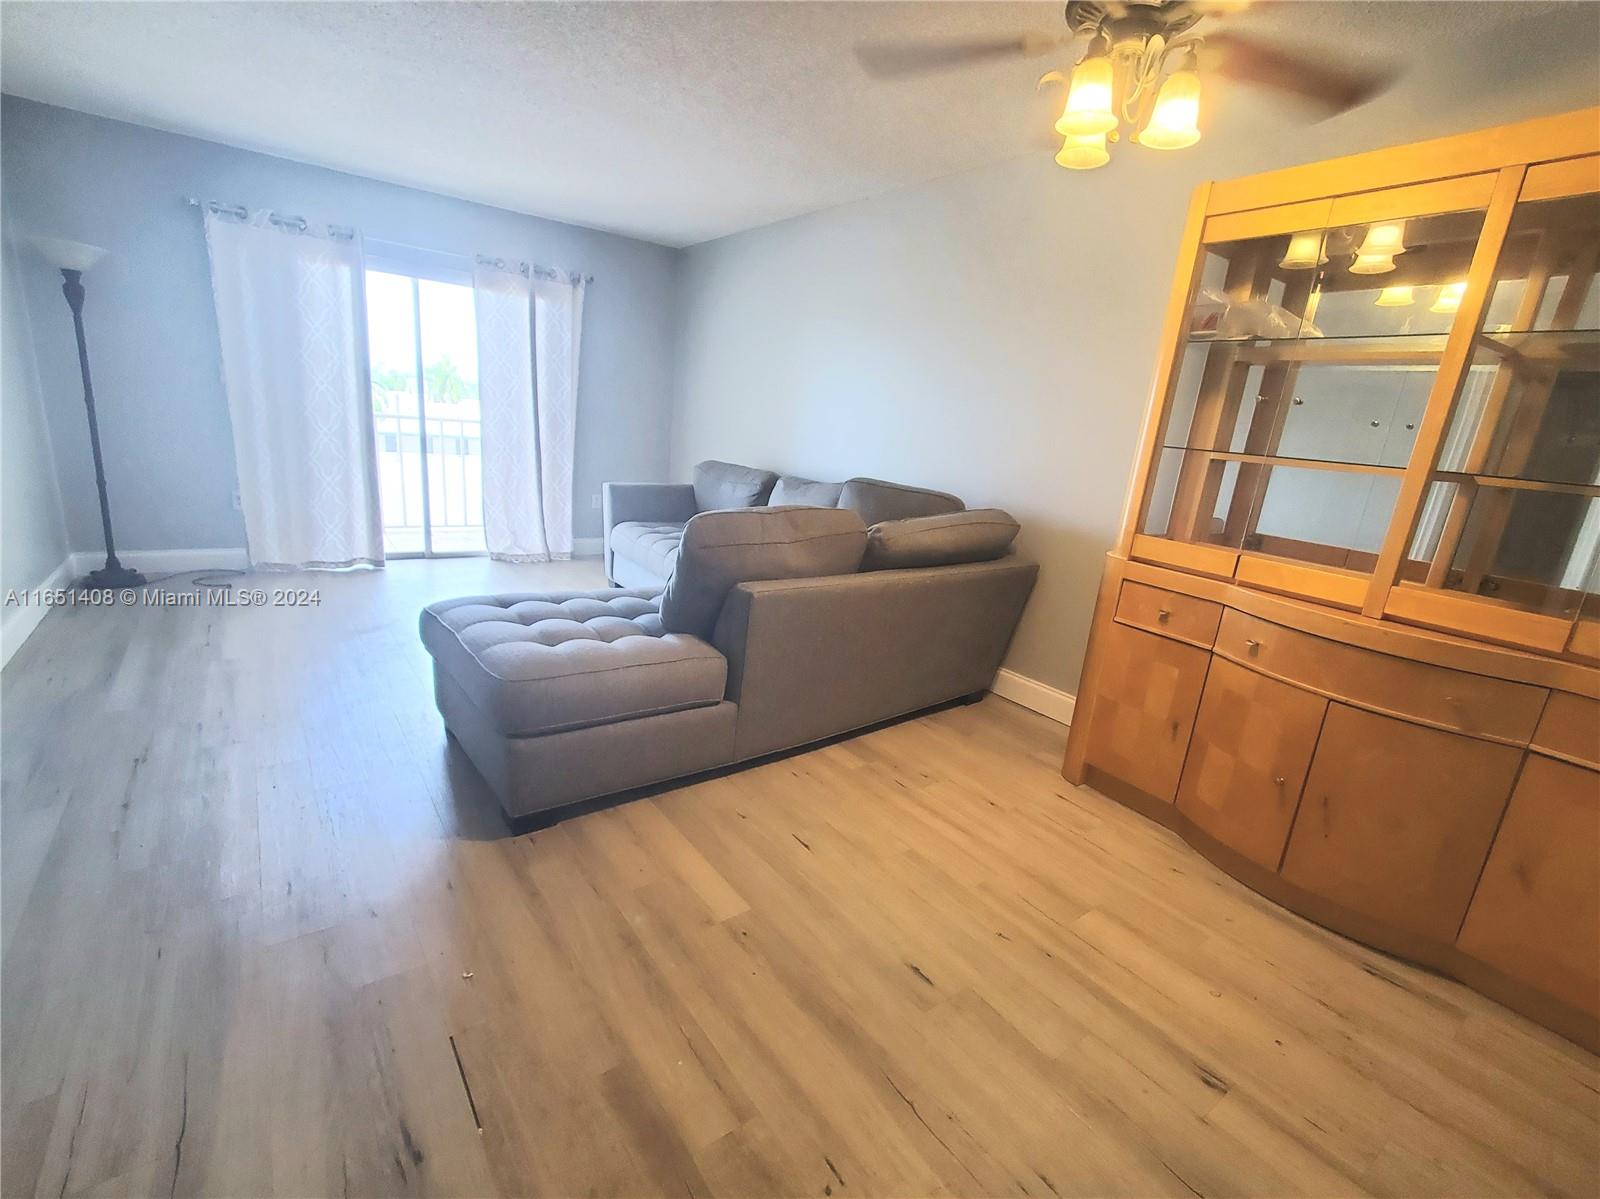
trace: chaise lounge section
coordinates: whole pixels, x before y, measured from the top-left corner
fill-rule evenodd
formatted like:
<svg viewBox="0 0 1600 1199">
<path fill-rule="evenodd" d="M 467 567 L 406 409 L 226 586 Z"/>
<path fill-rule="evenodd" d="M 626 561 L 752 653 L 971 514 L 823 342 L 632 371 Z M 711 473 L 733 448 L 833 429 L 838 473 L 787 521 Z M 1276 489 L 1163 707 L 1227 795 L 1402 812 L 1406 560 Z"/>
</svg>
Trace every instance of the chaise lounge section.
<svg viewBox="0 0 1600 1199">
<path fill-rule="evenodd" d="M 762 506 L 692 514 L 685 527 L 667 587 L 455 598 L 428 605 L 421 615 L 420 636 L 433 658 L 436 700 L 448 728 L 513 818 L 750 760 L 985 691 L 993 681 L 1035 581 L 1037 567 L 1008 551 L 1018 526 L 1005 513 L 991 510 L 880 522 L 870 530 L 851 508 Z"/>
</svg>

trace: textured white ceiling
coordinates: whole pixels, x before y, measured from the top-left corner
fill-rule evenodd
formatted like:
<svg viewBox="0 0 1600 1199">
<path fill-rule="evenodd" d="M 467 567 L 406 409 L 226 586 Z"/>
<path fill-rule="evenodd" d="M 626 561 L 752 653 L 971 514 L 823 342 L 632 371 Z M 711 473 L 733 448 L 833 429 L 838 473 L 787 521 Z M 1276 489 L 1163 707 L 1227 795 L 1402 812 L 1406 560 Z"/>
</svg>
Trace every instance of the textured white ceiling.
<svg viewBox="0 0 1600 1199">
<path fill-rule="evenodd" d="M 1034 82 L 1050 58 L 991 64 L 910 81 L 874 82 L 863 74 L 850 49 L 864 39 L 952 36 L 1060 29 L 1058 3 L 539 3 L 39 3 L 9 0 L 0 6 L 0 88 L 20 96 L 672 245 L 686 245 L 1026 153 L 1046 153 L 1052 96 L 1035 94 Z M 1382 4 L 1341 2 L 1262 5 L 1234 21 L 1259 31 L 1293 34 L 1322 46 L 1447 56 L 1515 53 L 1504 32 L 1544 4 Z M 1280 128 L 1290 118 L 1258 94 L 1221 88 L 1208 95 L 1210 137 Z"/>
</svg>

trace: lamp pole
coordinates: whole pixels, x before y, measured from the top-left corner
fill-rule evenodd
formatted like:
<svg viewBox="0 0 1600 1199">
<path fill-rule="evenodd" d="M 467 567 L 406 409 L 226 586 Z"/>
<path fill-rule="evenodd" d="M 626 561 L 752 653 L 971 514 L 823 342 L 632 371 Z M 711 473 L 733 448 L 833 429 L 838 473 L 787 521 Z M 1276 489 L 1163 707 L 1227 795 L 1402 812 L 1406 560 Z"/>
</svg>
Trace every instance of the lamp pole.
<svg viewBox="0 0 1600 1199">
<path fill-rule="evenodd" d="M 84 576 L 79 585 L 84 590 L 117 589 L 142 586 L 146 581 L 141 573 L 123 566 L 116 555 L 91 376 L 82 314 L 85 291 L 81 279 L 82 271 L 63 267 L 61 273 L 64 280 L 62 290 L 72 312 L 73 317 L 98 494 L 106 554 L 105 566 Z"/>
</svg>

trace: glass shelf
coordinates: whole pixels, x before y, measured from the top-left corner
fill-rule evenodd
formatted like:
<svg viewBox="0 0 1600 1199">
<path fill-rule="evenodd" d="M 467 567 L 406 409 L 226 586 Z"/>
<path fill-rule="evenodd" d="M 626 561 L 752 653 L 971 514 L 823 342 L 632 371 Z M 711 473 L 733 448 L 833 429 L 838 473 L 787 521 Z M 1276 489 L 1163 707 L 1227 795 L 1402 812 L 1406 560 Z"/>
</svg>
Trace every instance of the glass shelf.
<svg viewBox="0 0 1600 1199">
<path fill-rule="evenodd" d="M 1567 618 L 1576 616 L 1600 552 L 1600 497 L 1576 491 L 1474 486 L 1459 480 L 1440 480 L 1430 483 L 1402 575 L 1402 583 L 1474 595 L 1528 611 Z"/>
<path fill-rule="evenodd" d="M 1166 448 L 1212 450 L 1304 461 L 1401 468 L 1408 459 L 1432 387 L 1445 338 L 1432 336 L 1340 339 L 1337 343 L 1297 342 L 1276 346 L 1260 342 L 1194 344 L 1185 349 L 1162 442 Z M 1253 352 L 1264 345 L 1276 353 L 1259 357 Z"/>
<path fill-rule="evenodd" d="M 1228 337 L 1202 333 L 1189 335 L 1185 340 L 1189 345 L 1246 345 L 1254 343 L 1274 345 L 1289 341 L 1301 341 L 1309 345 L 1363 343 L 1381 344 L 1411 340 L 1421 344 L 1434 344 L 1442 348 L 1446 340 L 1446 333 L 1424 333 L 1394 331 L 1390 332 L 1340 335 L 1309 335 L 1296 338 L 1279 338 L 1261 335 Z"/>
<path fill-rule="evenodd" d="M 1328 338 L 1447 334 L 1453 323 L 1483 223 L 1483 211 L 1474 210 L 1301 231 L 1208 246 L 1185 335 L 1192 340 L 1320 340 Z"/>
<path fill-rule="evenodd" d="M 1506 335 L 1495 335 L 1499 344 L 1477 346 L 1446 430 L 1437 465 L 1442 473 L 1544 483 L 1586 485 L 1600 482 L 1600 334 L 1584 331 L 1533 331 L 1517 335 L 1515 345 L 1505 345 Z"/>
<path fill-rule="evenodd" d="M 1463 486 L 1477 486 L 1501 490 L 1516 490 L 1554 492 L 1579 495 L 1600 495 L 1600 480 L 1582 481 L 1542 480 L 1484 474 L 1474 474 L 1456 471 L 1436 470 L 1429 476 L 1434 481 L 1451 483 Z"/>
<path fill-rule="evenodd" d="M 1372 569 L 1399 492 L 1402 470 L 1386 467 L 1349 467 L 1323 462 L 1243 456 L 1202 450 L 1162 449 L 1141 533 L 1180 541 L 1261 552 L 1288 559 L 1357 570 Z"/>
</svg>

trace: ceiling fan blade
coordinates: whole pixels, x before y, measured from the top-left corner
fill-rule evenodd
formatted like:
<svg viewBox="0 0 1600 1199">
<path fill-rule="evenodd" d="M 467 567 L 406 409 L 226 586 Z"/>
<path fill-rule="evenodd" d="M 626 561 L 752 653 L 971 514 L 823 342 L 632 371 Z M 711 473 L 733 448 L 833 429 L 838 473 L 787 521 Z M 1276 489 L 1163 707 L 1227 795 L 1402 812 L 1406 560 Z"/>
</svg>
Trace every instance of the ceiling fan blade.
<svg viewBox="0 0 1600 1199">
<path fill-rule="evenodd" d="M 907 77 L 1015 57 L 1036 57 L 1067 44 L 1071 39 L 1064 35 L 1030 32 L 1011 36 L 962 39 L 859 43 L 855 48 L 856 57 L 868 74 L 883 79 Z"/>
<path fill-rule="evenodd" d="M 1373 66 L 1334 65 L 1321 58 L 1286 50 L 1257 37 L 1230 32 L 1222 32 L 1205 37 L 1204 46 L 1219 73 L 1241 83 L 1273 89 L 1303 101 L 1324 119 L 1352 109 L 1382 93 L 1399 77 L 1400 70 L 1389 64 Z"/>
</svg>

